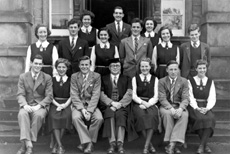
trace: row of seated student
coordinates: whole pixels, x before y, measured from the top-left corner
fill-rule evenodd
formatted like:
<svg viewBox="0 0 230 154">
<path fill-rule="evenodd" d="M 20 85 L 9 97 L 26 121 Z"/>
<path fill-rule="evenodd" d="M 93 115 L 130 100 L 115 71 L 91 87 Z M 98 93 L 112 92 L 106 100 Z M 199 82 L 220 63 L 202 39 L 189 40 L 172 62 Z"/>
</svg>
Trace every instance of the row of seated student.
<svg viewBox="0 0 230 154">
<path fill-rule="evenodd" d="M 81 144 L 77 146 L 82 152 L 88 154 L 93 152 L 93 148 L 97 141 L 98 132 L 103 123 L 103 132 L 102 136 L 108 138 L 110 146 L 107 151 L 108 154 L 116 153 L 125 154 L 124 143 L 125 133 L 129 141 L 135 140 L 141 133 L 145 139 L 143 146 L 143 154 L 155 153 L 156 150 L 151 142 L 153 133 L 159 128 L 159 124 L 163 123 L 164 133 L 164 142 L 169 143 L 165 148 L 167 154 L 181 153 L 178 145 L 185 143 L 185 134 L 189 120 L 192 128 L 200 136 L 200 144 L 196 153 L 212 152 L 207 143 L 208 139 L 213 135 L 215 124 L 215 119 L 212 110 L 216 101 L 216 97 L 214 83 L 210 78 L 206 77 L 206 73 L 208 64 L 203 60 L 197 60 L 195 68 L 198 74 L 188 80 L 179 75 L 179 65 L 177 61 L 171 59 L 166 65 L 166 69 L 167 75 L 160 79 L 151 74 L 152 63 L 151 59 L 145 57 L 140 60 L 139 68 L 140 72 L 136 74 L 131 78 L 121 73 L 122 63 L 119 58 L 109 59 L 109 74 L 104 76 L 90 70 L 91 66 L 91 61 L 89 56 L 83 56 L 79 58 L 79 67 L 80 71 L 72 74 L 71 78 L 66 75 L 71 62 L 66 59 L 60 57 L 55 63 L 57 75 L 53 77 L 41 71 L 43 67 L 43 57 L 38 54 L 32 59 L 30 71 L 20 75 L 18 85 L 18 102 L 20 106 L 18 117 L 20 129 L 20 139 L 23 145 L 16 154 L 33 154 L 33 142 L 37 142 L 37 134 L 42 125 L 44 118 L 48 115 L 47 123 L 49 132 L 53 135 L 54 140 L 50 146 L 52 149 L 51 153 L 63 154 L 66 152 L 62 142 L 62 138 L 66 130 L 70 130 L 72 122 L 77 131 Z M 160 102 L 159 109 L 155 103 Z"/>
</svg>

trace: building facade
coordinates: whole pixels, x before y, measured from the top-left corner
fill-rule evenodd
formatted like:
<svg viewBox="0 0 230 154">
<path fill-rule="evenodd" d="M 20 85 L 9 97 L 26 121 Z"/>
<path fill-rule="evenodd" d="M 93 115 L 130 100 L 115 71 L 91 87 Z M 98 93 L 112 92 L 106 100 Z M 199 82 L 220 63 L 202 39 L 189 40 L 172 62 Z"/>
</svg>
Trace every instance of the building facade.
<svg viewBox="0 0 230 154">
<path fill-rule="evenodd" d="M 82 10 L 87 9 L 95 13 L 95 19 L 93 25 L 97 28 L 103 27 L 107 24 L 113 21 L 113 8 L 116 6 L 120 6 L 124 8 L 124 21 L 129 23 L 133 17 L 138 17 L 142 19 L 148 16 L 154 16 L 154 17 L 158 23 L 158 28 L 162 25 L 170 22 L 174 24 L 174 34 L 173 41 L 180 44 L 188 40 L 187 33 L 187 27 L 192 23 L 197 23 L 201 25 L 201 40 L 210 46 L 212 56 L 209 76 L 216 80 L 217 94 L 219 98 L 230 99 L 229 91 L 230 87 L 230 56 L 230 1 L 226 0 L 139 0 L 54 0 L 0 0 L 0 85 L 0 105 L 4 107 L 4 100 L 9 99 L 14 99 L 17 91 L 17 84 L 19 75 L 24 72 L 25 66 L 25 59 L 28 45 L 36 41 L 34 33 L 34 29 L 37 24 L 42 23 L 50 26 L 52 34 L 49 38 L 49 41 L 56 43 L 64 37 L 68 35 L 66 28 L 67 21 L 73 17 L 78 19 Z"/>
</svg>

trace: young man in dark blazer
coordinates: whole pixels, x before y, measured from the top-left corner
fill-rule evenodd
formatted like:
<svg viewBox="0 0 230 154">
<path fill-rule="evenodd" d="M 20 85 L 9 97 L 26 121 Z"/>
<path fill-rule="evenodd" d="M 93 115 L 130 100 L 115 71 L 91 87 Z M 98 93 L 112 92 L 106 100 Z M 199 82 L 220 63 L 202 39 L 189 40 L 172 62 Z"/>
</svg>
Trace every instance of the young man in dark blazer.
<svg viewBox="0 0 230 154">
<path fill-rule="evenodd" d="M 88 42 L 78 37 L 78 32 L 80 28 L 80 20 L 75 19 L 71 19 L 68 23 L 69 37 L 64 39 L 59 42 L 58 49 L 59 58 L 64 58 L 69 60 L 71 64 L 70 69 L 68 69 L 67 74 L 69 77 L 74 73 L 79 71 L 78 60 L 79 58 L 85 55 L 90 56 L 90 50 L 89 52 Z"/>
<path fill-rule="evenodd" d="M 189 92 L 188 83 L 187 79 L 184 78 L 179 76 L 179 69 L 178 64 L 176 61 L 172 60 L 167 63 L 167 67 L 166 70 L 168 74 L 169 75 L 159 80 L 158 89 L 158 93 L 160 104 L 161 104 L 160 109 L 161 116 L 163 121 L 163 125 L 165 130 L 164 142 L 169 142 L 169 145 L 165 148 L 167 153 L 169 154 L 180 153 L 179 149 L 175 147 L 177 143 L 182 143 L 183 145 L 185 138 L 185 133 L 187 128 L 188 118 L 188 114 L 187 107 L 189 103 Z"/>
<path fill-rule="evenodd" d="M 114 59 L 112 59 L 111 58 L 109 67 L 110 71 L 110 74 L 102 77 L 102 89 L 100 99 L 102 103 L 106 106 L 106 108 L 103 113 L 104 119 L 103 137 L 108 137 L 110 145 L 110 147 L 107 152 L 108 154 L 112 154 L 114 153 L 116 148 L 117 148 L 119 154 L 124 154 L 125 152 L 123 146 L 125 134 L 126 124 L 128 113 L 126 108 L 132 100 L 132 90 L 131 79 L 128 77 L 121 74 L 121 64 L 118 58 Z"/>
<path fill-rule="evenodd" d="M 131 26 L 128 24 L 122 21 L 122 19 L 124 16 L 123 10 L 120 6 L 116 6 L 114 9 L 113 18 L 114 16 L 115 21 L 112 23 L 106 25 L 106 26 L 109 30 L 109 31 L 111 34 L 111 38 L 110 43 L 117 46 L 118 47 L 119 47 L 120 41 L 124 38 L 129 37 L 131 33 Z"/>
<path fill-rule="evenodd" d="M 43 59 L 41 55 L 36 55 L 33 60 L 31 64 L 31 71 L 21 74 L 19 78 L 18 85 L 17 99 L 20 107 L 18 115 L 18 119 L 20 131 L 20 139 L 22 143 L 22 146 L 16 154 L 33 154 L 33 149 L 32 151 L 33 146 L 32 142 L 36 142 L 39 129 L 40 129 L 43 123 L 48 110 L 49 105 L 53 99 L 52 80 L 51 76 L 42 72 Z"/>
<path fill-rule="evenodd" d="M 208 62 L 208 66 L 209 66 L 211 58 L 211 54 L 208 45 L 200 41 L 200 36 L 201 34 L 199 26 L 196 24 L 192 24 L 188 29 L 188 33 L 191 41 L 189 42 L 183 43 L 181 46 L 182 57 L 181 68 L 181 76 L 187 78 L 193 77 L 193 76 L 197 75 L 197 73 L 195 69 L 195 65 L 197 60 L 202 59 Z"/>
</svg>

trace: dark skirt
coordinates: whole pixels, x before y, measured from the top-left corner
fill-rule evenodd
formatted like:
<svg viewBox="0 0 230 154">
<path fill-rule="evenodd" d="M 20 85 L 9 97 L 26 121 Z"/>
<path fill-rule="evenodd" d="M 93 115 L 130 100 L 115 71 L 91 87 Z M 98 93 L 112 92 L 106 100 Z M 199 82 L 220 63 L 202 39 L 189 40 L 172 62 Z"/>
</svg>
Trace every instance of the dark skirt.
<svg viewBox="0 0 230 154">
<path fill-rule="evenodd" d="M 160 79 L 168 75 L 168 73 L 166 71 L 166 66 L 167 65 L 163 66 L 158 65 L 156 72 L 156 77 L 157 75 L 158 79 Z"/>
<path fill-rule="evenodd" d="M 48 115 L 48 131 L 50 132 L 54 129 L 66 129 L 70 130 L 71 128 L 72 121 L 71 116 L 71 110 L 70 105 L 66 108 L 60 111 L 56 111 L 56 108 L 58 108 L 54 105 L 52 104 L 51 103 L 50 108 Z M 63 100 L 58 100 L 60 101 L 56 101 L 61 104 L 66 102 L 66 100 L 62 101 Z"/>
<path fill-rule="evenodd" d="M 159 121 L 158 108 L 154 105 L 147 109 L 142 110 L 139 106 L 140 105 L 135 103 L 133 106 L 134 121 L 134 125 L 135 129 L 137 132 L 148 129 L 153 129 L 155 132 L 158 128 Z"/>
<path fill-rule="evenodd" d="M 118 110 L 114 112 L 114 111 L 109 108 L 111 107 L 108 107 L 104 110 L 103 115 L 104 120 L 103 133 L 103 137 L 111 137 L 111 122 L 110 118 L 114 118 L 115 122 L 115 123 L 116 131 L 118 127 L 121 126 L 126 128 L 127 119 L 128 115 L 127 108 L 121 108 Z"/>
<path fill-rule="evenodd" d="M 191 127 L 192 131 L 196 132 L 197 130 L 207 128 L 211 128 L 212 130 L 211 136 L 213 135 L 216 122 L 214 112 L 213 114 L 212 110 L 209 111 L 205 114 L 200 113 L 199 111 L 195 110 L 190 106 L 188 106 L 189 118 L 189 125 L 191 125 Z"/>
</svg>

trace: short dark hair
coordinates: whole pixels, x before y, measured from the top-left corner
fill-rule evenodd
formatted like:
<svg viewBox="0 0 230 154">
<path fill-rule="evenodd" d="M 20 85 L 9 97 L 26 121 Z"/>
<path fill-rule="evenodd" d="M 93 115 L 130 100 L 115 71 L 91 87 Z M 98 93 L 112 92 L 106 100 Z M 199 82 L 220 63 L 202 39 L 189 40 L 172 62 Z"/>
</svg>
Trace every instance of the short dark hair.
<svg viewBox="0 0 230 154">
<path fill-rule="evenodd" d="M 142 28 L 143 26 L 143 21 L 141 19 L 137 18 L 133 18 L 131 22 L 131 27 L 133 23 L 139 23 Z"/>
<path fill-rule="evenodd" d="M 158 33 L 158 34 L 162 40 L 162 37 L 161 32 L 166 29 L 168 29 L 171 37 L 173 36 L 173 34 L 171 28 L 170 29 L 169 25 L 165 25 L 161 27 Z"/>
<path fill-rule="evenodd" d="M 208 64 L 206 60 L 200 59 L 196 61 L 196 68 L 200 65 L 206 65 L 207 68 Z"/>
<path fill-rule="evenodd" d="M 35 34 L 36 38 L 39 38 L 37 34 L 40 27 L 45 27 L 47 30 L 47 38 L 51 33 L 51 32 L 47 26 L 43 24 L 38 24 L 35 28 Z"/>
<path fill-rule="evenodd" d="M 91 18 L 92 23 L 95 17 L 94 13 L 88 10 L 83 10 L 80 16 L 80 21 L 82 21 L 84 16 L 89 15 Z"/>
<path fill-rule="evenodd" d="M 114 13 L 116 9 L 118 9 L 122 10 L 123 14 L 124 12 L 124 11 L 122 7 L 120 6 L 116 6 L 114 9 Z"/>
<path fill-rule="evenodd" d="M 188 29 L 188 33 L 189 35 L 191 31 L 193 31 L 198 30 L 200 33 L 200 26 L 199 28 L 198 24 L 191 24 Z"/>
<path fill-rule="evenodd" d="M 67 59 L 63 58 L 60 58 L 56 60 L 55 65 L 56 70 L 57 68 L 60 63 L 64 63 L 65 64 L 67 68 L 69 68 L 71 64 L 70 63 Z"/>
<path fill-rule="evenodd" d="M 153 21 L 154 27 L 153 29 L 154 31 L 157 26 L 157 21 L 153 19 L 155 18 L 153 17 L 146 17 L 144 20 L 144 28 L 146 23 L 148 20 L 149 20 Z"/>
<path fill-rule="evenodd" d="M 42 60 L 43 63 L 43 58 L 40 54 L 36 54 L 32 59 L 32 61 L 33 63 L 35 59 L 39 59 Z"/>
<path fill-rule="evenodd" d="M 85 56 L 80 57 L 79 60 L 78 58 L 79 65 L 81 61 L 85 60 L 89 60 L 90 61 L 90 65 L 91 65 L 91 61 L 90 57 L 85 55 Z"/>
<path fill-rule="evenodd" d="M 81 23 L 81 21 L 75 18 L 74 18 L 72 19 L 68 22 L 68 27 L 73 24 L 77 24 L 80 29 Z"/>
<path fill-rule="evenodd" d="M 173 60 L 172 60 L 168 61 L 168 63 L 166 65 L 168 69 L 168 65 L 169 66 L 173 64 L 175 64 L 179 65 L 177 61 Z"/>
<path fill-rule="evenodd" d="M 98 35 L 99 40 L 100 38 L 100 32 L 102 31 L 106 31 L 108 33 L 109 37 L 108 41 L 110 41 L 112 37 L 112 35 L 107 27 L 102 27 L 104 28 L 100 28 L 97 35 Z"/>
</svg>

